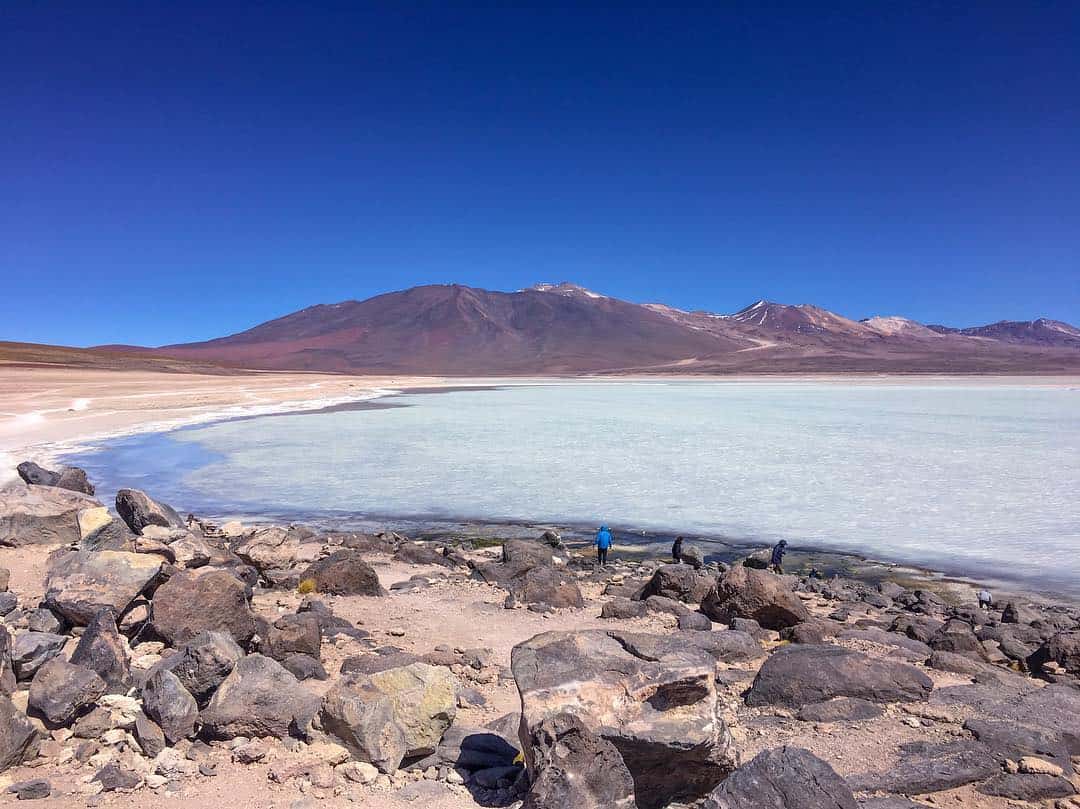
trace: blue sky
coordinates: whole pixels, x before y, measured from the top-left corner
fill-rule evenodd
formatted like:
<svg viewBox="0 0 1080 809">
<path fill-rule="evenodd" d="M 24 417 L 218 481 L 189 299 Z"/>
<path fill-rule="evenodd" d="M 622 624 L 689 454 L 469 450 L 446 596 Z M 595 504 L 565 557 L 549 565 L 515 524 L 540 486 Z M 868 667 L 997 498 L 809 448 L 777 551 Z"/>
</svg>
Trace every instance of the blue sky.
<svg viewBox="0 0 1080 809">
<path fill-rule="evenodd" d="M 955 326 L 1044 315 L 1080 323 L 1080 5 L 1073 3 L 788 3 L 725 3 L 715 10 L 452 9 L 445 4 L 288 3 L 25 3 L 0 8 L 0 338 L 81 345 L 115 342 L 158 344 L 219 336 L 314 303 L 357 298 L 418 284 L 454 282 L 510 291 L 543 280 L 569 280 L 631 300 L 731 312 L 759 298 L 816 303 L 853 317 L 892 313 Z"/>
</svg>

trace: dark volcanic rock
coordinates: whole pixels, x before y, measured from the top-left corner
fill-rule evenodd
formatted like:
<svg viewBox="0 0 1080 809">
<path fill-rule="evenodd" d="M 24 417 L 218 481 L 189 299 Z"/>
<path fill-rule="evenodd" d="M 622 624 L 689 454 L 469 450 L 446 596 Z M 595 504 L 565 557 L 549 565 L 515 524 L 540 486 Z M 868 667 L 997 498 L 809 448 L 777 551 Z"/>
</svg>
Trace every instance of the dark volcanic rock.
<svg viewBox="0 0 1080 809">
<path fill-rule="evenodd" d="M 863 721 L 878 718 L 884 714 L 884 709 L 881 705 L 862 699 L 846 697 L 842 697 L 822 702 L 802 706 L 797 715 L 798 720 L 809 722 L 842 722 Z"/>
<path fill-rule="evenodd" d="M 618 619 L 629 619 L 643 617 L 646 613 L 646 606 L 643 602 L 631 600 L 630 598 L 619 596 L 604 604 L 601 610 L 601 618 Z"/>
<path fill-rule="evenodd" d="M 18 464 L 16 469 L 21 478 L 28 484 L 57 487 L 90 495 L 95 495 L 95 488 L 90 484 L 85 471 L 77 467 L 63 467 L 58 471 L 49 470 L 29 461 Z"/>
<path fill-rule="evenodd" d="M 140 712 L 136 717 L 134 732 L 135 737 L 144 754 L 149 757 L 155 757 L 168 745 L 163 732 L 159 726 L 147 717 L 144 713 Z"/>
<path fill-rule="evenodd" d="M 51 793 L 52 788 L 50 782 L 44 779 L 34 779 L 17 782 L 8 787 L 6 791 L 10 794 L 14 794 L 17 800 L 29 800 L 42 799 L 48 797 Z"/>
<path fill-rule="evenodd" d="M 785 809 L 859 809 L 851 790 L 845 782 L 827 763 L 805 750 L 790 745 L 763 751 L 748 763 L 740 767 L 713 792 L 704 803 L 703 809 L 762 809 L 766 807 L 781 807 Z"/>
<path fill-rule="evenodd" d="M 810 620 L 781 630 L 780 639 L 799 644 L 821 644 L 826 642 L 828 638 L 834 637 L 844 630 L 844 625 L 835 621 L 821 620 Z"/>
<path fill-rule="evenodd" d="M 1070 756 L 1070 743 L 1065 734 L 1045 727 L 1033 727 L 1010 721 L 973 717 L 965 722 L 964 727 L 979 741 L 992 751 L 996 758 L 1017 760 L 1026 756 L 1033 756 L 1045 759 L 1060 766 L 1066 774 L 1071 773 L 1073 769 Z"/>
<path fill-rule="evenodd" d="M 1027 660 L 1027 664 L 1030 671 L 1036 674 L 1043 674 L 1047 663 L 1054 662 L 1061 666 L 1072 675 L 1080 675 L 1080 631 L 1067 631 L 1057 633 L 1038 648 Z"/>
<path fill-rule="evenodd" d="M 8 697 L 0 695 L 0 772 L 32 758 L 37 749 L 38 733 L 26 715 L 19 711 Z"/>
<path fill-rule="evenodd" d="M 932 636 L 928 644 L 933 650 L 959 654 L 981 660 L 987 660 L 986 652 L 969 623 L 955 619 L 949 621 Z"/>
<path fill-rule="evenodd" d="M 179 646 L 203 631 L 223 632 L 230 635 L 240 646 L 247 646 L 255 632 L 255 617 L 248 604 L 246 589 L 236 577 L 221 569 L 205 567 L 200 569 L 177 572 L 154 593 L 152 615 L 152 622 L 156 631 L 172 645 Z"/>
<path fill-rule="evenodd" d="M 115 504 L 117 513 L 135 534 L 141 534 L 145 527 L 155 525 L 167 528 L 184 528 L 185 524 L 179 514 L 167 504 L 158 502 L 142 491 L 133 489 L 121 489 L 117 492 Z"/>
<path fill-rule="evenodd" d="M 1076 789 L 1068 779 L 1058 776 L 1043 774 L 1016 774 L 1000 773 L 978 787 L 977 791 L 986 795 L 1007 798 L 1013 800 L 1035 803 L 1048 799 L 1069 797 L 1076 794 Z"/>
<path fill-rule="evenodd" d="M 75 551 L 59 555 L 51 561 L 46 579 L 45 605 L 75 625 L 87 625 L 103 608 L 110 608 L 118 615 L 122 614 L 131 602 L 158 577 L 162 567 L 162 559 L 156 556 L 118 551 Z"/>
<path fill-rule="evenodd" d="M 897 662 L 874 659 L 865 654 L 829 645 L 794 645 L 775 652 L 762 666 L 746 698 L 746 704 L 753 706 L 772 704 L 795 708 L 837 697 L 848 696 L 880 703 L 918 701 L 928 698 L 933 684 L 925 674 L 912 666 Z"/>
<path fill-rule="evenodd" d="M 311 679 L 323 681 L 328 680 L 328 674 L 320 661 L 308 655 L 300 653 L 295 653 L 286 656 L 281 662 L 284 668 L 300 681 Z"/>
<path fill-rule="evenodd" d="M 522 740 L 526 742 L 544 720 L 562 713 L 574 713 L 591 732 L 599 734 L 617 748 L 634 780 L 637 803 L 643 809 L 655 809 L 676 800 L 689 801 L 702 797 L 730 772 L 734 765 L 730 733 L 717 715 L 714 658 L 684 643 L 672 652 L 669 638 L 596 631 L 543 633 L 513 648 L 512 669 L 521 696 L 523 709 Z M 525 754 L 533 768 L 527 742 Z"/>
<path fill-rule="evenodd" d="M 313 582 L 315 592 L 338 595 L 384 596 L 387 594 L 380 584 L 376 573 L 363 559 L 360 551 L 345 549 L 336 552 L 311 564 L 299 577 L 302 586 L 307 580 Z"/>
<path fill-rule="evenodd" d="M 10 695 L 16 687 L 17 681 L 12 665 L 11 654 L 12 639 L 6 628 L 0 623 L 0 695 Z"/>
<path fill-rule="evenodd" d="M 708 617 L 698 612 L 689 611 L 677 615 L 677 625 L 680 630 L 693 631 L 712 631 L 712 623 Z"/>
<path fill-rule="evenodd" d="M 142 778 L 138 773 L 124 768 L 116 764 L 108 764 L 100 769 L 91 780 L 101 783 L 103 792 L 120 791 L 128 791 L 136 789 L 142 782 Z"/>
<path fill-rule="evenodd" d="M 509 582 L 507 587 L 514 600 L 523 604 L 548 606 L 554 608 L 580 608 L 584 606 L 583 596 L 575 581 L 569 574 L 551 567 L 536 567 Z"/>
<path fill-rule="evenodd" d="M 984 780 L 1000 772 L 1000 764 L 983 744 L 967 741 L 956 741 L 942 744 L 919 742 L 902 745 L 900 760 L 885 772 L 864 774 L 848 779 L 853 789 L 860 791 L 877 791 L 911 795 L 916 795 L 949 789 Z"/>
<path fill-rule="evenodd" d="M 115 613 L 108 607 L 99 612 L 86 628 L 70 658 L 71 663 L 84 666 L 96 672 L 105 682 L 111 693 L 122 693 L 126 691 L 130 678 L 130 673 L 126 645 L 118 632 Z"/>
<path fill-rule="evenodd" d="M 660 596 L 682 602 L 699 605 L 716 580 L 714 576 L 686 564 L 671 564 L 659 567 L 638 596 L 639 600 L 644 600 L 651 596 Z"/>
<path fill-rule="evenodd" d="M 199 715 L 196 701 L 173 672 L 160 667 L 147 678 L 142 690 L 143 707 L 146 715 L 158 725 L 169 743 L 174 744 L 180 740 L 194 736 Z"/>
<path fill-rule="evenodd" d="M 911 653 L 914 659 L 925 660 L 933 652 L 927 644 L 895 631 L 887 631 L 877 628 L 869 628 L 867 629 L 850 629 L 840 632 L 837 637 L 843 640 L 861 640 L 905 650 Z"/>
<path fill-rule="evenodd" d="M 810 614 L 799 598 L 792 592 L 785 579 L 766 571 L 737 566 L 727 571 L 707 593 L 701 605 L 701 611 L 714 621 L 729 624 L 736 618 L 753 618 L 763 627 L 778 630 L 807 620 Z"/>
<path fill-rule="evenodd" d="M 274 660 L 257 653 L 242 658 L 218 688 L 201 716 L 204 732 L 212 738 L 225 739 L 241 736 L 305 737 L 319 706 L 320 700 L 301 687 L 295 677 Z"/>
<path fill-rule="evenodd" d="M 521 809 L 636 809 L 633 779 L 620 754 L 614 745 L 592 732 L 575 716 L 563 713 L 547 718 L 533 728 L 530 738 L 534 774 L 530 788 Z"/>
<path fill-rule="evenodd" d="M 179 653 L 157 664 L 151 673 L 159 667 L 167 668 L 176 676 L 187 691 L 193 696 L 200 707 L 204 707 L 209 701 L 214 691 L 232 671 L 236 664 L 244 655 L 243 651 L 228 633 L 203 630 L 199 632 L 184 644 Z"/>
<path fill-rule="evenodd" d="M 292 654 L 297 653 L 303 654 L 319 660 L 321 655 L 321 624 L 318 616 L 309 612 L 281 616 L 274 624 L 269 626 L 263 641 L 263 653 L 280 662 Z"/>
<path fill-rule="evenodd" d="M 44 717 L 53 725 L 65 725 L 77 716 L 83 709 L 92 704 L 107 691 L 106 683 L 93 670 L 69 663 L 59 658 L 54 658 L 42 666 L 35 675 L 30 685 L 28 705 L 35 712 Z"/>
<path fill-rule="evenodd" d="M 35 632 L 22 632 L 14 636 L 10 648 L 10 657 L 12 668 L 17 680 L 24 681 L 31 679 L 42 665 L 60 653 L 67 641 L 67 636 L 49 633 Z"/>
</svg>

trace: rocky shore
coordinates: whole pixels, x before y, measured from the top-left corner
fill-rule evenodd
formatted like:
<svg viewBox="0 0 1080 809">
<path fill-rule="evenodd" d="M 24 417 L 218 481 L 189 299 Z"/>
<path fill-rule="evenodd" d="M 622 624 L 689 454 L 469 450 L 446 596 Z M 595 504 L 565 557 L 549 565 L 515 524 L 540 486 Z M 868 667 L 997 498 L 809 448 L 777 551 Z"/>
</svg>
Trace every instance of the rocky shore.
<svg viewBox="0 0 1080 809">
<path fill-rule="evenodd" d="M 0 491 L 0 795 L 44 805 L 307 806 L 572 808 L 751 807 L 908 809 L 921 806 L 1080 808 L 1080 609 L 1033 599 L 1014 599 L 981 611 L 965 590 L 923 586 L 909 576 L 776 575 L 738 557 L 720 563 L 689 547 L 683 565 L 641 551 L 597 568 L 591 554 L 550 530 L 500 541 L 464 535 L 420 542 L 393 532 L 320 531 L 301 526 L 212 524 L 128 488 L 106 507 L 83 472 L 22 464 L 19 480 Z"/>
</svg>

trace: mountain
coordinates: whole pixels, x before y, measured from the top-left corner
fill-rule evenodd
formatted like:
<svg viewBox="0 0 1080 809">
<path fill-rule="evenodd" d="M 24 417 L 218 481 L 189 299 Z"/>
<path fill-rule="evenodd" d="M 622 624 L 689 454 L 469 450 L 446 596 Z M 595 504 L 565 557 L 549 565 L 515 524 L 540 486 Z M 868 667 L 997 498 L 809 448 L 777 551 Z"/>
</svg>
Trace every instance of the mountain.
<svg viewBox="0 0 1080 809">
<path fill-rule="evenodd" d="M 681 310 L 661 303 L 634 304 L 568 283 L 546 283 L 514 292 L 497 292 L 457 285 L 423 286 L 357 301 L 312 306 L 239 333 L 204 342 L 145 349 L 114 347 L 130 358 L 165 358 L 188 363 L 217 363 L 238 368 L 370 373 L 471 376 L 645 373 L 733 374 L 782 373 L 1080 373 L 1080 329 L 1055 321 L 1005 322 L 967 329 L 927 326 L 902 317 L 874 317 L 859 322 L 816 306 L 759 301 L 733 314 Z"/>
</svg>

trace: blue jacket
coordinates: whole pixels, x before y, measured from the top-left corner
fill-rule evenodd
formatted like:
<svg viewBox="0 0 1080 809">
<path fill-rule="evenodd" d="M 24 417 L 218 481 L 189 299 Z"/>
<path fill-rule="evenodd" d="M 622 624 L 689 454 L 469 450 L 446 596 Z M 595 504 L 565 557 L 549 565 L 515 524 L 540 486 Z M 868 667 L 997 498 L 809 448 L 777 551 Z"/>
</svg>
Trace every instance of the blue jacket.
<svg viewBox="0 0 1080 809">
<path fill-rule="evenodd" d="M 607 549 L 611 547 L 613 541 L 611 533 L 607 526 L 601 526 L 600 530 L 597 533 L 595 541 L 596 546 L 601 549 Z"/>
<path fill-rule="evenodd" d="M 778 565 L 782 563 L 782 560 L 787 550 L 786 545 L 777 544 L 772 550 L 771 564 Z"/>
</svg>

